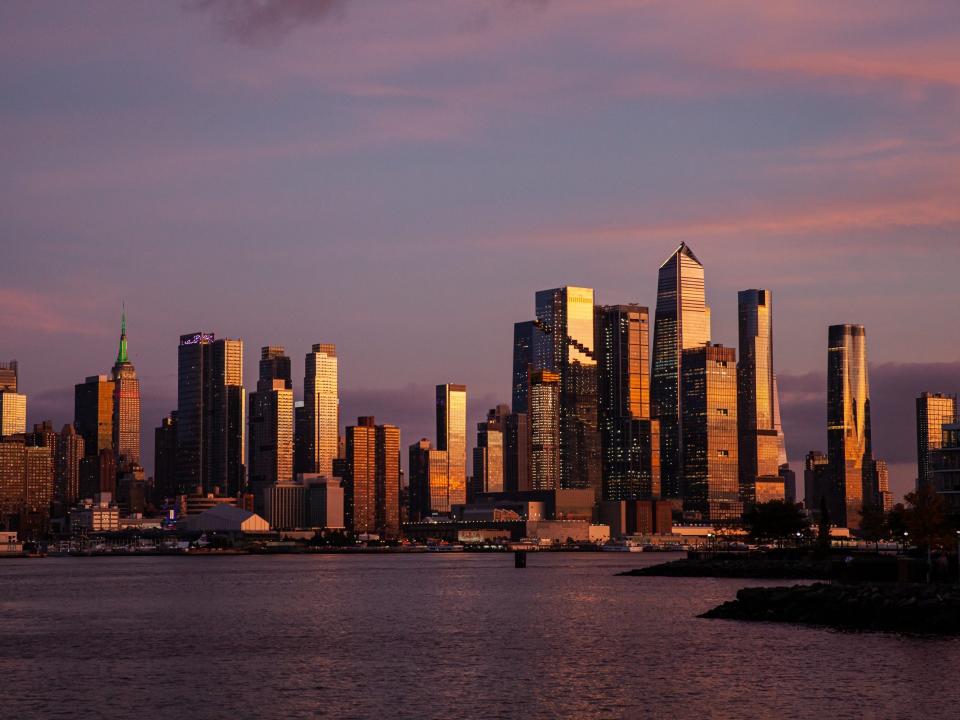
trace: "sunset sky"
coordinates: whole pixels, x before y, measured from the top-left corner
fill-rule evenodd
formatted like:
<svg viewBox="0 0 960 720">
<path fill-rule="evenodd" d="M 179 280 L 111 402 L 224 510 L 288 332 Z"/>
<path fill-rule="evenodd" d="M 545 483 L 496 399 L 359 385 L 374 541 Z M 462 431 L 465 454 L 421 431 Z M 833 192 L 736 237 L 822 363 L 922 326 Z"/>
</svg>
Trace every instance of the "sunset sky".
<svg viewBox="0 0 960 720">
<path fill-rule="evenodd" d="M 534 291 L 567 284 L 595 287 L 598 302 L 655 304 L 657 266 L 684 240 L 704 263 L 715 341 L 736 346 L 736 290 L 762 286 L 774 290 L 776 353 L 789 455 L 798 475 L 807 449 L 826 449 L 826 326 L 847 321 L 867 326 L 875 454 L 891 461 L 895 494 L 911 489 L 915 473 L 913 397 L 922 390 L 956 392 L 960 382 L 960 3 L 870 0 L 831 2 L 572 0 L 242 0 L 59 2 L 5 1 L 0 6 L 0 359 L 19 359 L 30 422 L 72 420 L 74 382 L 109 369 L 115 356 L 121 303 L 126 302 L 131 356 L 142 381 L 145 461 L 152 472 L 153 427 L 176 405 L 176 347 L 179 334 L 200 330 L 245 339 L 247 386 L 253 388 L 260 345 L 284 344 L 293 359 L 296 393 L 302 392 L 303 357 L 314 341 L 338 344 L 344 422 L 364 413 L 401 426 L 403 447 L 425 435 L 433 438 L 433 384 L 466 383 L 472 420 L 509 396 L 512 323 L 532 317 Z"/>
</svg>

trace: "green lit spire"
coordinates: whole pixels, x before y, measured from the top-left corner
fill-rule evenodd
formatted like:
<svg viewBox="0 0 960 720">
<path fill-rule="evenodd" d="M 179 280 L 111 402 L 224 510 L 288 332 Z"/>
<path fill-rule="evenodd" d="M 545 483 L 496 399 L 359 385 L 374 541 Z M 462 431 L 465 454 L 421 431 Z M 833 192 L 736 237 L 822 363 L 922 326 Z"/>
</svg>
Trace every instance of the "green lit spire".
<svg viewBox="0 0 960 720">
<path fill-rule="evenodd" d="M 127 343 L 125 319 L 125 305 L 122 310 L 121 333 L 119 349 L 117 359 L 117 364 L 124 364 L 129 362 L 128 358 Z"/>
</svg>

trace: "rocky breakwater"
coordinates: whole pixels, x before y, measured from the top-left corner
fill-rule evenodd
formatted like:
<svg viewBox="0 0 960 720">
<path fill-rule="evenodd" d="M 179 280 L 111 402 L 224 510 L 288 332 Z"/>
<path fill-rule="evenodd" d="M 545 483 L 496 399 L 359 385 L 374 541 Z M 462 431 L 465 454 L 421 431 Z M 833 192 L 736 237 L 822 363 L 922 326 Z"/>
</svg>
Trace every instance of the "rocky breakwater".
<svg viewBox="0 0 960 720">
<path fill-rule="evenodd" d="M 775 553 L 729 553 L 701 554 L 692 553 L 687 558 L 619 573 L 628 576 L 704 577 L 717 577 L 763 579 L 828 579 L 833 577 L 830 559 L 816 559 L 810 555 L 798 556 Z"/>
<path fill-rule="evenodd" d="M 818 583 L 804 586 L 761 588 L 746 588 L 739 591 L 735 600 L 722 604 L 699 617 L 755 621 L 771 621 L 824 626 L 853 630 L 872 630 L 947 635 L 960 635 L 960 588 L 953 586 L 885 583 L 845 584 L 839 583 Z"/>
</svg>

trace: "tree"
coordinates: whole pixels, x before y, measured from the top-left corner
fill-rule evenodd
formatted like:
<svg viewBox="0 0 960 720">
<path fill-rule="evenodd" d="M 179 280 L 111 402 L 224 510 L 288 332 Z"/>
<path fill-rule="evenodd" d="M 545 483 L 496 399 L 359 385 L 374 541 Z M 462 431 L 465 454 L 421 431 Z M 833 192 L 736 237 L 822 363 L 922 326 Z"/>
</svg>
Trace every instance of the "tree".
<svg viewBox="0 0 960 720">
<path fill-rule="evenodd" d="M 830 518 L 827 502 L 825 496 L 821 496 L 819 517 L 817 539 L 817 545 L 819 550 L 828 553 L 831 547 Z"/>
<path fill-rule="evenodd" d="M 797 535 L 806 532 L 808 524 L 798 505 L 780 500 L 774 500 L 766 503 L 754 504 L 745 517 L 745 522 L 751 539 L 762 542 L 772 540 L 780 544 L 786 539 L 795 539 Z"/>
<path fill-rule="evenodd" d="M 905 499 L 909 507 L 905 510 L 904 519 L 911 538 L 922 550 L 928 550 L 932 547 L 948 543 L 951 535 L 944 500 L 930 485 L 924 485 L 919 489 L 906 495 Z"/>
<path fill-rule="evenodd" d="M 889 529 L 886 515 L 882 508 L 872 503 L 866 503 L 860 511 L 861 518 L 860 529 L 860 535 L 868 542 L 874 542 L 878 550 L 879 541 L 883 540 L 889 536 Z"/>
</svg>

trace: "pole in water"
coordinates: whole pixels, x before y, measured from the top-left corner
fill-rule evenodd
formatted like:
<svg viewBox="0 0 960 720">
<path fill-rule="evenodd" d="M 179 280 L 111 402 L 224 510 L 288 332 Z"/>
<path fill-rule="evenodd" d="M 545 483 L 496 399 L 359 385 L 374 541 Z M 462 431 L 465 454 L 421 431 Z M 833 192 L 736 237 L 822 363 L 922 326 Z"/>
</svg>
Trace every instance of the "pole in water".
<svg viewBox="0 0 960 720">
<path fill-rule="evenodd" d="M 520 550 L 515 550 L 515 568 L 526 568 L 526 551 Z"/>
</svg>

